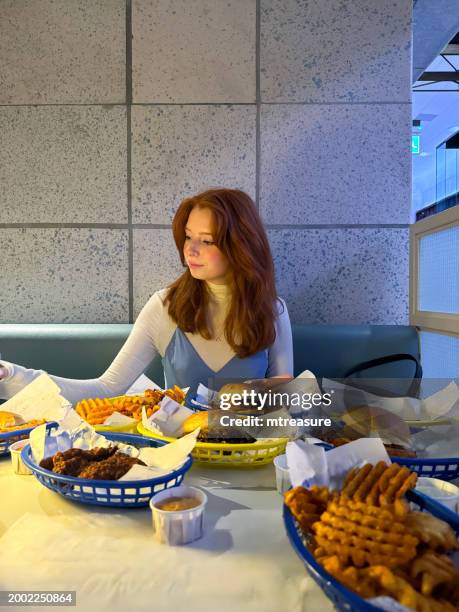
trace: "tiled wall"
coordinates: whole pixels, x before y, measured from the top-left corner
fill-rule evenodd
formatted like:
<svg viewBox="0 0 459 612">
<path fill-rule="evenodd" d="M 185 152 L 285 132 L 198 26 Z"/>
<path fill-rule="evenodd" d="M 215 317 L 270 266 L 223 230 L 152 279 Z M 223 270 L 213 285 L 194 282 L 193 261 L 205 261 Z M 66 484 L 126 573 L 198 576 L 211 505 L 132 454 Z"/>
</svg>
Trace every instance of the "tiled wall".
<svg viewBox="0 0 459 612">
<path fill-rule="evenodd" d="M 267 226 L 277 269 L 279 293 L 287 300 L 293 321 L 313 323 L 406 323 L 408 306 L 408 230 L 410 199 L 410 48 L 412 0 L 393 0 L 389 3 L 364 0 L 48 0 L 3 0 L 0 5 L 0 322 L 126 322 L 134 319 L 150 294 L 173 279 L 181 269 L 169 229 L 173 213 L 182 198 L 210 186 L 220 185 L 243 188 L 255 199 Z"/>
</svg>

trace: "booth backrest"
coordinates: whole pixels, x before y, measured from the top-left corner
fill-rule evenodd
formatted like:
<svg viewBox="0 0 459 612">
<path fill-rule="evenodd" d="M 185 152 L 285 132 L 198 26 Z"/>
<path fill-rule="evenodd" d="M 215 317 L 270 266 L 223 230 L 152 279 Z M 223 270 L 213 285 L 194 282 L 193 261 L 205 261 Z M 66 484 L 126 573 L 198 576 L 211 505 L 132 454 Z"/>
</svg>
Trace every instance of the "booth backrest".
<svg viewBox="0 0 459 612">
<path fill-rule="evenodd" d="M 51 374 L 81 379 L 97 377 L 104 372 L 126 339 L 132 327 L 128 324 L 0 324 L 0 358 L 28 367 L 45 370 Z M 307 369 L 311 370 L 317 377 L 341 378 L 353 367 L 360 363 L 393 354 L 408 354 L 420 360 L 418 332 L 413 326 L 337 325 L 293 325 L 294 363 L 295 375 Z M 368 370 L 368 376 L 388 378 L 411 378 L 414 372 L 413 362 L 401 361 Z M 158 355 L 144 373 L 162 387 L 164 383 L 161 359 Z"/>
</svg>

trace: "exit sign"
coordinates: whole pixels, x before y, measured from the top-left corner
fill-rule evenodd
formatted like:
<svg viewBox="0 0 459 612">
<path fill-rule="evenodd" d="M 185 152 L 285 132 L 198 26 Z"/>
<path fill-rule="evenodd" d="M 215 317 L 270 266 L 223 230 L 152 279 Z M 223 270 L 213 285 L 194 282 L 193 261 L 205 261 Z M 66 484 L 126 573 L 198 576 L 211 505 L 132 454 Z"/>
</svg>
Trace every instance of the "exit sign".
<svg viewBox="0 0 459 612">
<path fill-rule="evenodd" d="M 412 155 L 416 155 L 420 154 L 420 135 L 416 134 L 412 134 Z"/>
</svg>

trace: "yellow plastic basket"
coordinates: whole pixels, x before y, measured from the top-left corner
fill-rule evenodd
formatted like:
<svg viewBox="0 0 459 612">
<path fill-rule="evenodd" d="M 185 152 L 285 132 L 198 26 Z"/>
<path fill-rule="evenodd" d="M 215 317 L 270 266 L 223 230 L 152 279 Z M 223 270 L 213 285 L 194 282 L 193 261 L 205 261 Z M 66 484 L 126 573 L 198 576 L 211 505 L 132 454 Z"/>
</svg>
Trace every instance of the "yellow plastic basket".
<svg viewBox="0 0 459 612">
<path fill-rule="evenodd" d="M 285 452 L 285 448 L 288 440 L 284 438 L 260 440 L 253 443 L 238 444 L 230 443 L 213 443 L 197 442 L 191 454 L 194 461 L 208 466 L 238 468 L 253 468 L 265 465 L 271 463 L 276 456 Z M 174 442 L 177 438 L 173 438 L 157 435 L 145 428 L 142 423 L 139 423 L 137 429 L 140 434 L 169 442 Z"/>
<path fill-rule="evenodd" d="M 95 425 L 94 428 L 96 431 L 101 433 L 106 432 L 133 433 L 136 433 L 138 424 L 136 420 L 135 422 L 122 425 Z"/>
<path fill-rule="evenodd" d="M 137 428 L 138 422 L 132 422 L 134 423 L 129 423 L 122 425 L 95 425 L 94 428 L 97 432 L 108 432 L 131 433 L 137 433 Z M 106 398 L 111 402 L 113 402 L 123 398 L 127 396 L 115 396 L 117 397 Z"/>
<path fill-rule="evenodd" d="M 122 425 L 95 425 L 94 428 L 97 432 L 108 432 L 131 433 L 136 433 L 138 422 L 134 422 Z M 105 399 L 111 402 L 122 399 L 126 397 L 138 397 L 136 396 L 127 396 L 123 395 L 121 396 L 117 396 Z M 139 397 L 143 394 L 138 394 Z"/>
<path fill-rule="evenodd" d="M 105 431 L 109 431 L 121 433 L 137 433 L 137 426 L 138 422 L 137 421 L 134 423 L 128 423 L 125 425 L 94 425 L 94 429 L 102 433 Z M 118 395 L 114 397 L 107 397 L 109 402 L 113 402 L 117 400 L 122 399 L 125 397 L 137 397 L 130 395 Z M 186 403 L 183 400 L 182 404 Z M 142 395 L 140 392 L 138 395 Z"/>
</svg>

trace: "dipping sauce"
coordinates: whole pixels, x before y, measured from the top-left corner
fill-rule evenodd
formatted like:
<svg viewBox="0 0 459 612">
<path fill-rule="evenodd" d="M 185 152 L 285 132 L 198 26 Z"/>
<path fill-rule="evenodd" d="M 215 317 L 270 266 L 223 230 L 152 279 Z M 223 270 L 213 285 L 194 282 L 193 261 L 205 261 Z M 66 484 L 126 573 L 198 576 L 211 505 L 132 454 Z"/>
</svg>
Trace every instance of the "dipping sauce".
<svg viewBox="0 0 459 612">
<path fill-rule="evenodd" d="M 199 506 L 202 502 L 193 497 L 171 497 L 167 499 L 154 504 L 155 507 L 161 510 L 170 511 L 181 511 L 190 509 Z"/>
<path fill-rule="evenodd" d="M 29 445 L 29 438 L 25 438 L 27 439 L 20 440 L 14 443 L 9 446 L 9 450 L 18 451 L 18 452 L 22 450 L 28 443 Z"/>
</svg>

